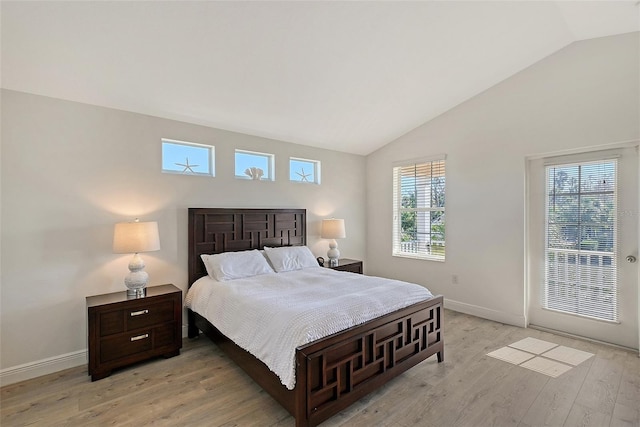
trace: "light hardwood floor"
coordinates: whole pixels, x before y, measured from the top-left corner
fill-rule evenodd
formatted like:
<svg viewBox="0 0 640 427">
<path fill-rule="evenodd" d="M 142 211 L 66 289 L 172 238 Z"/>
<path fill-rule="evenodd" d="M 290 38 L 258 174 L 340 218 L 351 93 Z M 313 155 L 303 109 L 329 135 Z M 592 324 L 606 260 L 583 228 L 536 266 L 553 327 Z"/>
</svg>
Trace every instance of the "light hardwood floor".
<svg viewBox="0 0 640 427">
<path fill-rule="evenodd" d="M 445 311 L 445 363 L 437 364 L 435 357 L 420 364 L 326 422 L 322 426 L 391 426 L 398 427 L 421 426 L 640 426 L 640 359 L 636 353 L 585 341 L 563 337 L 531 329 L 521 329 L 453 312 Z M 0 426 L 102 426 L 107 425 L 138 426 L 151 424 L 163 426 L 294 426 L 293 418 L 230 361 L 205 336 L 195 340 L 185 339 L 181 355 L 171 359 L 158 359 L 116 371 L 110 377 L 91 383 L 85 367 L 75 368 L 1 388 Z M 529 336 L 590 352 L 596 355 L 556 379 L 486 356 L 491 351 Z"/>
</svg>

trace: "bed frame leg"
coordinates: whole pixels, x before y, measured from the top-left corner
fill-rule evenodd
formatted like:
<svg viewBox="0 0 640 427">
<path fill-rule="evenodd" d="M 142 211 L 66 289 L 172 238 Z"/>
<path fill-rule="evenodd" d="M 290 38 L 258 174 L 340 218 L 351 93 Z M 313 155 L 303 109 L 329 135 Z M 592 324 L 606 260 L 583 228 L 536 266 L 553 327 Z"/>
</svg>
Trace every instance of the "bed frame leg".
<svg viewBox="0 0 640 427">
<path fill-rule="evenodd" d="M 188 338 L 195 338 L 199 336 L 199 331 L 197 327 L 196 325 L 195 327 L 195 317 L 193 312 L 190 308 L 188 311 Z"/>
<path fill-rule="evenodd" d="M 438 352 L 437 353 L 437 357 L 438 363 L 440 363 L 444 361 L 444 349 Z"/>
</svg>

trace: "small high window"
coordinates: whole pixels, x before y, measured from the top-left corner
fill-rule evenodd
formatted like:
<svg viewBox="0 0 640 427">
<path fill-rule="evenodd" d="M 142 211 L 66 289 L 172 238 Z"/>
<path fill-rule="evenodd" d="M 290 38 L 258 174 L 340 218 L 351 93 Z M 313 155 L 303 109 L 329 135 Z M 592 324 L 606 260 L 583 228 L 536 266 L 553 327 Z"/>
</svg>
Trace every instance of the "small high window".
<svg viewBox="0 0 640 427">
<path fill-rule="evenodd" d="M 320 161 L 297 158 L 292 157 L 290 160 L 290 178 L 289 176 L 290 181 L 297 182 L 320 184 Z"/>
<path fill-rule="evenodd" d="M 274 155 L 272 154 L 240 150 L 235 150 L 235 177 L 245 179 L 275 181 L 274 164 Z"/>
<path fill-rule="evenodd" d="M 167 139 L 162 139 L 162 172 L 166 173 L 192 175 L 215 176 L 214 163 L 214 147 L 212 146 Z"/>
</svg>

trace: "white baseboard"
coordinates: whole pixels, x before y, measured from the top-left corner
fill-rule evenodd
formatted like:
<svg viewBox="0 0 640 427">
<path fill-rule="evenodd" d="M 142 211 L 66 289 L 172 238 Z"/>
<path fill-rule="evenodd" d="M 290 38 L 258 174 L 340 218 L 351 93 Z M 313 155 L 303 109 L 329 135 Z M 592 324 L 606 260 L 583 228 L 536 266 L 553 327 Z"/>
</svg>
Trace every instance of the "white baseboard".
<svg viewBox="0 0 640 427">
<path fill-rule="evenodd" d="M 20 365 L 0 370 L 0 386 L 3 386 L 53 373 L 63 370 L 87 364 L 87 350 L 82 350 L 73 352 Z"/>
<path fill-rule="evenodd" d="M 0 386 L 4 386 L 46 375 L 67 369 L 88 364 L 88 351 L 85 349 L 74 352 L 48 358 L 0 370 Z M 182 325 L 182 338 L 188 337 L 188 326 Z"/>
<path fill-rule="evenodd" d="M 506 324 L 508 324 L 520 327 L 526 327 L 526 320 L 524 315 L 517 315 L 510 313 L 494 310 L 483 307 L 460 302 L 445 298 L 444 301 L 445 308 L 455 311 L 483 318 Z"/>
<path fill-rule="evenodd" d="M 532 324 L 529 324 L 528 327 L 534 329 L 558 335 L 576 339 L 584 340 L 600 344 L 609 346 L 636 353 L 638 353 L 638 357 L 640 357 L 640 350 L 638 349 L 616 344 L 591 338 L 562 331 Z"/>
</svg>

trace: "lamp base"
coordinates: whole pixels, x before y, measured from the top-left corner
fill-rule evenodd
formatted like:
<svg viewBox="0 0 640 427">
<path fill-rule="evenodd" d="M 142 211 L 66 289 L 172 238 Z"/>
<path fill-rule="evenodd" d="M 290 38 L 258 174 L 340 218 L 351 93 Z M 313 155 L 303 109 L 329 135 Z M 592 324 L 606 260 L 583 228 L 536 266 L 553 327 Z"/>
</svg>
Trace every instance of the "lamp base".
<svg viewBox="0 0 640 427">
<path fill-rule="evenodd" d="M 128 289 L 127 292 L 127 297 L 130 298 L 141 298 L 146 296 L 146 288 L 139 288 L 135 289 Z"/>
<path fill-rule="evenodd" d="M 327 256 L 329 259 L 329 266 L 334 267 L 338 265 L 338 261 L 340 254 L 339 250 L 337 248 L 337 243 L 335 239 L 330 242 L 329 246 L 330 248 L 328 252 L 327 251 Z"/>
<path fill-rule="evenodd" d="M 140 256 L 136 253 L 133 257 L 128 266 L 129 267 L 130 273 L 126 276 L 124 281 L 127 288 L 127 295 L 134 297 L 141 297 L 146 295 L 146 291 L 145 289 L 148 282 L 148 274 L 144 269 L 145 265 Z"/>
</svg>

